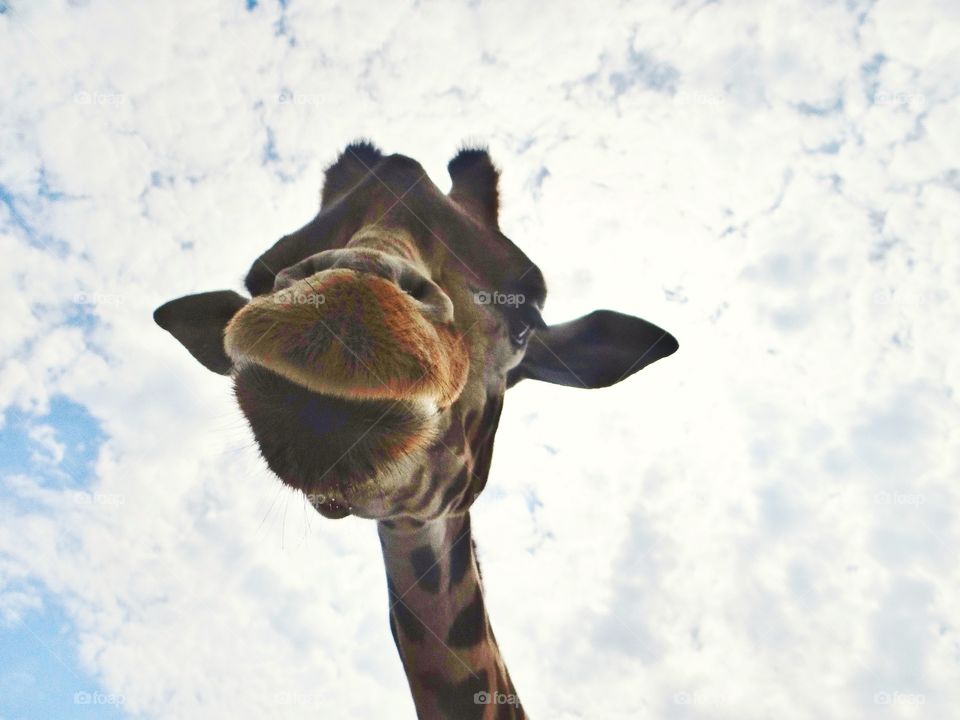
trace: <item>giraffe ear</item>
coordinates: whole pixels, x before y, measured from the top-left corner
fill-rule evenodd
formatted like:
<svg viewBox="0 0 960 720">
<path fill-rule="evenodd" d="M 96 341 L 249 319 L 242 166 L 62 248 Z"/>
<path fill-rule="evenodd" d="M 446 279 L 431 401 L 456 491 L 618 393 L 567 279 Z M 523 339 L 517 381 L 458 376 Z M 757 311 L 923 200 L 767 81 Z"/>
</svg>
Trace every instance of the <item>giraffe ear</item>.
<svg viewBox="0 0 960 720">
<path fill-rule="evenodd" d="M 323 187 L 321 194 L 321 207 L 327 207 L 361 181 L 383 158 L 381 151 L 377 147 L 367 140 L 357 140 L 348 145 L 333 164 L 326 168 Z"/>
<path fill-rule="evenodd" d="M 224 329 L 235 313 L 247 304 L 247 299 L 233 291 L 222 290 L 186 296 L 168 302 L 154 311 L 153 318 L 158 325 L 172 334 L 200 363 L 213 372 L 227 375 L 234 365 L 224 350 Z"/>
<path fill-rule="evenodd" d="M 508 374 L 508 387 L 525 378 L 580 388 L 600 388 L 615 384 L 646 366 L 675 352 L 680 345 L 670 333 L 642 319 L 608 310 L 597 310 L 578 319 L 535 331 L 530 339 L 524 360 Z"/>
<path fill-rule="evenodd" d="M 448 197 L 466 208 L 481 220 L 494 228 L 498 227 L 498 187 L 499 173 L 485 149 L 465 149 L 461 150 L 448 164 L 448 171 L 453 183 Z"/>
</svg>

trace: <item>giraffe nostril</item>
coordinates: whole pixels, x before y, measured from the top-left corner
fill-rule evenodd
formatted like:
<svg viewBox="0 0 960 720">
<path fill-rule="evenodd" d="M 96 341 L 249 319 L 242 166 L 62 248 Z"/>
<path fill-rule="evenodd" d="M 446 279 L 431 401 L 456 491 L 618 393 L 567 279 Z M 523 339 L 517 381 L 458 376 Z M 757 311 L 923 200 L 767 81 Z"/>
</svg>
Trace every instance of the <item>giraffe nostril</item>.
<svg viewBox="0 0 960 720">
<path fill-rule="evenodd" d="M 273 290 L 275 293 L 281 290 L 288 288 L 293 285 L 296 279 L 286 270 L 284 270 L 276 274 L 274 281 Z"/>
<path fill-rule="evenodd" d="M 437 284 L 412 267 L 405 267 L 400 273 L 397 284 L 404 292 L 419 303 L 425 315 L 438 322 L 450 322 L 453 318 L 453 307 L 450 299 Z"/>
<path fill-rule="evenodd" d="M 401 275 L 399 284 L 400 288 L 406 293 L 415 299 L 425 303 L 430 293 L 430 287 L 428 282 L 425 278 L 418 276 L 412 276 L 412 274 L 405 273 Z"/>
</svg>

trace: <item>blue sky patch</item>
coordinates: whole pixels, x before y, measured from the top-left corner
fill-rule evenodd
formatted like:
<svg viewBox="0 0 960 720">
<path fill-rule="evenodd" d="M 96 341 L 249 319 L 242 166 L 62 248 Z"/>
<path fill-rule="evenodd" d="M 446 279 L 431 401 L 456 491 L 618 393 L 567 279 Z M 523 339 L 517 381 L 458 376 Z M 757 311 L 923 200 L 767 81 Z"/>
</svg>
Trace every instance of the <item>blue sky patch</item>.
<svg viewBox="0 0 960 720">
<path fill-rule="evenodd" d="M 102 690 L 96 680 L 82 670 L 77 660 L 76 641 L 73 625 L 60 607 L 51 604 L 48 595 L 44 609 L 7 624 L 0 624 L 0 717 L 28 720 L 65 720 L 95 718 L 107 720 L 126 717 L 119 708 L 123 700 L 122 696 L 111 696 Z"/>
<path fill-rule="evenodd" d="M 96 419 L 91 416 L 84 406 L 59 395 L 51 400 L 49 412 L 42 416 L 35 416 L 17 409 L 8 409 L 5 415 L 5 422 L 0 431 L 0 476 L 21 474 L 39 478 L 46 487 L 65 489 L 87 488 L 93 476 L 93 468 L 99 449 L 106 437 Z"/>
</svg>

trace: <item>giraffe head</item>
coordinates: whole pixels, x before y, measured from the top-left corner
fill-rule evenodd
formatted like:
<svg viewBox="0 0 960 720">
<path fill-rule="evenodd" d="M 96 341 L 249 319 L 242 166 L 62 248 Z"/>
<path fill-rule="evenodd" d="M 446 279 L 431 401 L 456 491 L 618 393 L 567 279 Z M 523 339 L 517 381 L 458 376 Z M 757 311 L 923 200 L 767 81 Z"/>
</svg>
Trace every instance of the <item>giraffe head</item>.
<svg viewBox="0 0 960 720">
<path fill-rule="evenodd" d="M 369 143 L 350 144 L 326 173 L 319 214 L 303 228 L 282 238 L 253 263 L 245 282 L 251 300 L 231 291 L 200 293 L 168 302 L 154 312 L 156 322 L 171 333 L 208 369 L 232 376 L 236 397 L 270 469 L 287 484 L 304 492 L 326 517 L 358 516 L 386 520 L 402 518 L 424 521 L 467 510 L 485 484 L 505 390 L 524 379 L 585 388 L 605 387 L 674 352 L 678 346 L 672 335 L 641 319 L 602 309 L 561 325 L 547 326 L 540 317 L 547 291 L 541 271 L 498 227 L 498 173 L 485 150 L 462 150 L 448 165 L 453 188 L 443 195 L 416 161 L 400 155 L 385 156 Z"/>
</svg>

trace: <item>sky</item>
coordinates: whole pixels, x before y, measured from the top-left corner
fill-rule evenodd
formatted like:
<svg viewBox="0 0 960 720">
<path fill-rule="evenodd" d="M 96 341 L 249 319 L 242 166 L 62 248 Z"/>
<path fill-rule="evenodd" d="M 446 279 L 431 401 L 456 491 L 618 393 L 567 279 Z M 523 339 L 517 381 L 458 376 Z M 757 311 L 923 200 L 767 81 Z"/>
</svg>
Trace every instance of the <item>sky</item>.
<svg viewBox="0 0 960 720">
<path fill-rule="evenodd" d="M 501 228 L 543 269 L 550 291 L 544 317 L 556 323 L 604 306 L 644 317 L 676 335 L 681 350 L 615 387 L 591 392 L 526 382 L 508 393 L 488 486 L 472 510 L 491 621 L 524 705 L 534 719 L 950 718 L 960 701 L 960 488 L 960 373 L 955 344 L 960 325 L 960 4 L 930 0 L 630 3 L 187 1 L 144 3 L 0 1 L 0 297 L 7 308 L 0 339 L 0 718 L 410 718 L 414 710 L 388 628 L 385 583 L 374 526 L 363 520 L 327 521 L 269 474 L 233 401 L 228 381 L 204 370 L 150 319 L 155 306 L 186 293 L 241 286 L 253 258 L 316 213 L 323 168 L 358 136 L 419 160 L 442 190 L 450 187 L 444 165 L 463 142 L 485 143 L 501 169 Z"/>
</svg>

